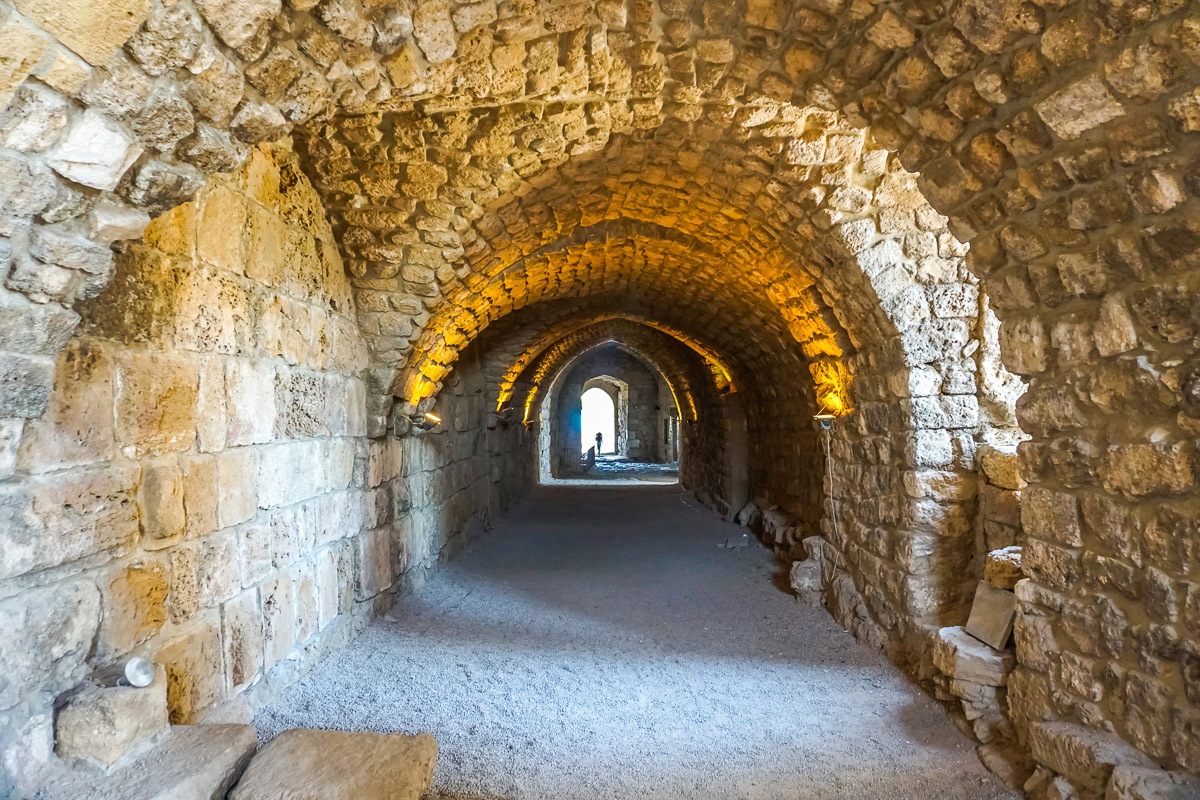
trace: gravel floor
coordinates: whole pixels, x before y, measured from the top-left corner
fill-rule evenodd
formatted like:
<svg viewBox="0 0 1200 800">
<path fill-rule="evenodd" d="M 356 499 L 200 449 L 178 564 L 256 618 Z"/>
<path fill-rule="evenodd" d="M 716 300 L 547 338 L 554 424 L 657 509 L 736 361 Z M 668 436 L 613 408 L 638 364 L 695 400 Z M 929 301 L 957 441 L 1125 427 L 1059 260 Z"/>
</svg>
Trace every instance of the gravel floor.
<svg viewBox="0 0 1200 800">
<path fill-rule="evenodd" d="M 813 798 L 1016 798 L 982 768 L 967 742 L 935 702 L 912 685 L 878 653 L 860 646 L 822 610 L 808 608 L 781 590 L 779 567 L 763 547 L 717 548 L 737 531 L 672 486 L 638 487 L 543 487 L 478 543 L 351 645 L 321 664 L 284 700 L 263 710 L 255 722 L 265 738 L 291 726 L 434 733 L 441 747 L 433 797 L 486 799 L 656 798 L 790 800 Z"/>
</svg>

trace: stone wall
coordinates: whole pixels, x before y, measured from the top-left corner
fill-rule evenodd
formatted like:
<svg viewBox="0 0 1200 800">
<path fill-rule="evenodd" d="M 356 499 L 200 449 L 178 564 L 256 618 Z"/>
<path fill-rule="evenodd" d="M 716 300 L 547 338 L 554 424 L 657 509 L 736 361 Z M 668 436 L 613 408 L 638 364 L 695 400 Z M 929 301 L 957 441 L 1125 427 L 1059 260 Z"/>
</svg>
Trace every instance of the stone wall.
<svg viewBox="0 0 1200 800">
<path fill-rule="evenodd" d="M 558 395 L 557 411 L 553 412 L 552 447 L 562 452 L 560 463 L 567 467 L 571 451 L 577 455 L 580 448 L 580 397 L 598 376 L 616 379 L 624 385 L 625 397 L 614 396 L 618 417 L 626 428 L 618 432 L 618 442 L 624 446 L 622 454 L 634 459 L 660 461 L 661 445 L 660 429 L 662 419 L 669 418 L 669 406 L 662 405 L 663 393 L 670 391 L 660 385 L 660 378 L 637 358 L 619 350 L 619 346 L 603 347 L 576 364 L 562 379 L 564 383 Z"/>
<path fill-rule="evenodd" d="M 1197 418 L 1197 154 L 1200 147 L 1200 28 L 1194 4 L 1172 0 L 957 0 L 947 3 L 772 2 L 420 3 L 418 10 L 377 4 L 112 0 L 102 5 L 0 1 L 0 264 L 5 278 L 0 353 L 0 472 L 12 472 L 23 428 L 47 410 L 57 359 L 78 320 L 73 305 L 100 292 L 113 275 L 108 243 L 137 236 L 148 218 L 199 191 L 203 175 L 240 166 L 253 142 L 279 138 L 295 124 L 354 282 L 358 326 L 368 344 L 366 430 L 382 435 L 396 391 L 407 407 L 432 402 L 475 337 L 522 310 L 540 309 L 543 333 L 583 316 L 630 313 L 704 344 L 747 382 L 807 372 L 817 408 L 834 396 L 856 411 L 831 442 L 847 497 L 823 499 L 837 553 L 874 624 L 932 625 L 963 607 L 957 582 L 940 580 L 942 567 L 974 560 L 988 522 L 1005 524 L 966 449 L 982 440 L 991 391 L 979 377 L 988 358 L 987 320 L 958 307 L 979 288 L 1000 317 L 1004 364 L 1030 381 L 1018 418 L 1032 438 L 1021 447 L 1021 538 L 1031 582 L 1023 593 L 1014 704 L 1025 729 L 1046 718 L 1114 732 L 1166 765 L 1200 769 L 1200 704 L 1196 689 Z M 763 476 L 771 497 L 811 517 L 810 488 L 788 486 L 815 456 L 782 453 L 789 474 Z M 809 449 L 798 395 L 765 396 L 759 414 L 795 417 L 781 439 Z M 759 447 L 770 465 L 778 439 L 762 435 Z"/>
<path fill-rule="evenodd" d="M 54 700 L 94 670 L 141 653 L 166 666 L 170 719 L 182 724 L 215 714 L 238 715 L 292 681 L 313 661 L 347 641 L 398 592 L 412 588 L 477 533 L 529 483 L 528 460 L 520 430 L 488 430 L 483 379 L 468 359 L 443 396 L 446 431 L 402 440 L 365 438 L 365 347 L 358 330 L 349 282 L 321 204 L 287 146 L 258 147 L 238 174 L 210 180 L 195 200 L 159 216 L 141 240 L 122 247 L 109 288 L 78 305 L 81 324 L 59 355 L 46 413 L 19 426 L 13 461 L 0 484 L 0 613 L 10 637 L 0 655 L 8 686 L 0 696 L 4 773 L 24 779 L 50 756 Z"/>
</svg>

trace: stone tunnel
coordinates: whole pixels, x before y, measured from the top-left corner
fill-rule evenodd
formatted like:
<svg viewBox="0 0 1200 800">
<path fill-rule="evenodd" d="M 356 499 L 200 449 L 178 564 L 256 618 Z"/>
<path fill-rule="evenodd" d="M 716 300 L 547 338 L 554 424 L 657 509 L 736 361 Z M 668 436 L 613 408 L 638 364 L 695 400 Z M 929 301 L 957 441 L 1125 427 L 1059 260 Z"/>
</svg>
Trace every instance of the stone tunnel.
<svg viewBox="0 0 1200 800">
<path fill-rule="evenodd" d="M 829 782 L 807 795 L 802 727 L 788 727 L 772 757 L 794 771 L 755 792 L 726 780 L 719 764 L 683 786 L 660 758 L 638 793 L 606 767 L 550 790 L 482 771 L 468 793 L 453 772 L 473 751 L 429 719 L 346 723 L 358 736 L 432 732 L 443 748 L 431 797 L 869 797 L 1200 798 L 1200 5 L 1180 0 L 0 0 L 0 789 L 0 797 L 143 797 L 120 784 L 127 765 L 162 752 L 183 763 L 209 726 L 243 745 L 203 797 L 224 797 L 258 743 L 304 691 L 391 629 L 452 608 L 449 589 L 490 559 L 518 576 L 536 572 L 587 508 L 575 561 L 594 559 L 593 543 L 645 518 L 691 558 L 759 565 L 729 582 L 771 617 L 762 641 L 797 656 L 817 629 L 913 697 L 970 762 L 977 784 L 921 784 L 939 754 L 896 784 Z M 716 613 L 722 594 L 690 613 L 665 595 L 678 579 L 650 530 L 613 573 L 633 617 Z M 580 393 L 598 385 L 615 400 L 617 461 L 581 455 Z M 425 750 L 423 785 L 404 795 L 332 787 L 319 797 L 421 797 L 434 770 Z M 132 658 L 156 670 L 148 689 L 115 685 Z M 269 797 L 251 785 L 272 742 L 260 749 L 231 798 Z M 711 682 L 730 716 L 744 694 Z M 860 753 L 842 773 L 879 768 Z M 795 667 L 771 678 L 812 685 Z M 798 717 L 777 689 L 777 715 Z M 419 642 L 403 652 L 423 671 Z M 346 749 L 351 765 L 371 744 Z"/>
</svg>

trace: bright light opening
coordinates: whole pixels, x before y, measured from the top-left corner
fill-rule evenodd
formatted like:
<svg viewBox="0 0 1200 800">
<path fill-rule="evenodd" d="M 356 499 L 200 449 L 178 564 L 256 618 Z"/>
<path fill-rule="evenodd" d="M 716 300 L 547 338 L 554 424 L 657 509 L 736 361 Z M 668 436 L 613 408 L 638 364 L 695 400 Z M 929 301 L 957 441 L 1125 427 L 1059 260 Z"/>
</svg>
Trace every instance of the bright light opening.
<svg viewBox="0 0 1200 800">
<path fill-rule="evenodd" d="M 601 388 L 591 388 L 582 394 L 582 410 L 581 451 L 585 452 L 596 444 L 597 432 L 602 438 L 598 453 L 615 453 L 617 446 L 615 423 L 616 409 L 611 396 Z"/>
</svg>

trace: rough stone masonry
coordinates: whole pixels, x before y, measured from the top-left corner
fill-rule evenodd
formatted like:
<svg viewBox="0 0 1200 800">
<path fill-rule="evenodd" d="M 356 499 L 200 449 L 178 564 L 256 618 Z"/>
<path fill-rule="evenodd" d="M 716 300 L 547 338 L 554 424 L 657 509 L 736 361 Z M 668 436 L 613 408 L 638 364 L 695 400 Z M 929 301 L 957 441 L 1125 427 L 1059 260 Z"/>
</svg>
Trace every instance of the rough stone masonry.
<svg viewBox="0 0 1200 800">
<path fill-rule="evenodd" d="M 137 651 L 166 665 L 172 718 L 186 722 L 281 689 L 484 527 L 537 474 L 557 378 L 589 335 L 635 337 L 681 399 L 682 476 L 709 504 L 762 525 L 787 559 L 807 558 L 812 591 L 839 619 L 965 713 L 989 763 L 1038 797 L 1135 796 L 1162 774 L 1200 771 L 1200 200 L 1200 11 L 1189 0 L 594 0 L 287 0 L 0 0 L 0 615 L 11 634 L 0 656 L 0 737 L 5 775 L 24 785 L 51 754 L 54 703 L 93 672 Z M 965 680 L 946 652 L 990 563 L 1020 563 L 1011 667 L 1000 684 Z M 435 409 L 447 423 L 429 436 L 391 437 L 395 417 Z M 489 424 L 489 414 L 510 404 L 532 424 Z M 812 428 L 818 412 L 838 418 L 829 435 Z"/>
</svg>

